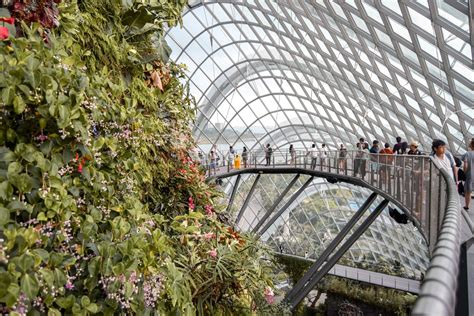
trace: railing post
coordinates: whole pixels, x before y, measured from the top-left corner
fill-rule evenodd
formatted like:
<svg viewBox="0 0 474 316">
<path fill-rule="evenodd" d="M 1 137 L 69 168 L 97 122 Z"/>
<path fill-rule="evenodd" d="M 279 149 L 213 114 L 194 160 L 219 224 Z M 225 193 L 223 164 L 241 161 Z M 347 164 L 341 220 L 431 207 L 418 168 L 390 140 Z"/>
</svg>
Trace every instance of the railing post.
<svg viewBox="0 0 474 316">
<path fill-rule="evenodd" d="M 427 203 L 425 199 L 427 195 L 424 191 L 425 183 L 424 175 L 425 165 L 425 159 L 424 157 L 420 157 L 420 164 L 419 162 L 420 169 L 420 173 L 419 173 L 417 181 L 419 181 L 420 185 L 421 196 L 418 203 L 420 204 L 417 208 L 419 212 L 419 221 L 422 222 L 422 214 L 426 214 L 426 208 L 424 208 L 422 204 L 427 205 Z"/>
</svg>

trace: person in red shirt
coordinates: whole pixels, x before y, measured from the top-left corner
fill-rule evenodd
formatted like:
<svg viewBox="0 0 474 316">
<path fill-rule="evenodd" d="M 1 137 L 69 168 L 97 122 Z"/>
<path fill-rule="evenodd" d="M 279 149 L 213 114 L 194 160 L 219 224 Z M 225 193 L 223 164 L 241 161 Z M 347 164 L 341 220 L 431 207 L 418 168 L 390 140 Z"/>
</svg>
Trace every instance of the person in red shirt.
<svg viewBox="0 0 474 316">
<path fill-rule="evenodd" d="M 392 149 L 388 143 L 385 143 L 384 148 L 379 152 L 381 155 L 380 160 L 379 160 L 381 165 L 380 170 L 380 174 L 381 180 L 383 184 L 388 183 L 389 178 L 390 170 L 393 164 L 393 155 L 394 153 Z"/>
</svg>

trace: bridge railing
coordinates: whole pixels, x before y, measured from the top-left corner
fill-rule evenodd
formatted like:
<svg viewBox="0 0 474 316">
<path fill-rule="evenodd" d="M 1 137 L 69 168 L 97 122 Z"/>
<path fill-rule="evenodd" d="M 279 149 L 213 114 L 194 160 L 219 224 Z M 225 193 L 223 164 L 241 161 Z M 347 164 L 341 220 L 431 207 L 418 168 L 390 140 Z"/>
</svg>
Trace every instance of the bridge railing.
<svg viewBox="0 0 474 316">
<path fill-rule="evenodd" d="M 456 306 L 456 292 L 458 284 L 458 276 L 460 257 L 460 210 L 461 206 L 456 186 L 452 178 L 450 173 L 442 169 L 433 161 L 432 163 L 441 182 L 438 188 L 437 206 L 443 208 L 442 216 L 438 215 L 441 226 L 438 230 L 437 239 L 434 244 L 429 267 L 424 278 L 412 315 L 454 315 Z"/>
<path fill-rule="evenodd" d="M 292 152 L 273 151 L 269 153 L 261 150 L 247 153 L 243 155 L 227 157 L 224 165 L 219 166 L 211 162 L 205 162 L 209 176 L 224 171 L 228 172 L 238 168 L 251 168 L 260 167 L 275 168 L 279 167 L 311 169 L 331 174 L 345 175 L 358 178 L 394 197 L 408 214 L 422 230 L 432 251 L 442 224 L 447 203 L 446 184 L 439 170 L 433 163 L 429 156 L 415 155 L 399 155 L 373 154 L 366 151 L 354 150 L 342 152 L 338 151 L 316 151 L 315 153 L 299 150 Z"/>
</svg>

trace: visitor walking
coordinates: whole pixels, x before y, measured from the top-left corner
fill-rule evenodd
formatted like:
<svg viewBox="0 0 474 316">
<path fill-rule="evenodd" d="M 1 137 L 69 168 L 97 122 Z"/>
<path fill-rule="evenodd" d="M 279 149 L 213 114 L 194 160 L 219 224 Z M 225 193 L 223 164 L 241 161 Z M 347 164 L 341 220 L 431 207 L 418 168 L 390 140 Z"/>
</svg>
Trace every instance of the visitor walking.
<svg viewBox="0 0 474 316">
<path fill-rule="evenodd" d="M 236 153 L 234 161 L 234 168 L 236 169 L 240 169 L 241 167 L 241 159 L 238 153 Z"/>
<path fill-rule="evenodd" d="M 402 149 L 402 138 L 399 136 L 396 137 L 396 142 L 394 146 L 393 147 L 393 152 L 396 154 L 400 154 Z"/>
<path fill-rule="evenodd" d="M 213 171 L 214 176 L 215 174 L 216 176 L 216 156 L 217 156 L 213 149 L 212 151 L 211 149 L 210 155 L 209 153 L 210 167 L 209 174 L 211 175 Z"/>
<path fill-rule="evenodd" d="M 311 160 L 311 169 L 315 169 L 317 163 L 318 151 L 316 147 L 316 144 L 313 143 L 311 147 L 308 152 L 307 156 L 309 156 Z"/>
<path fill-rule="evenodd" d="M 470 206 L 471 200 L 471 194 L 474 190 L 474 138 L 470 140 L 468 151 L 462 156 L 463 168 L 465 175 L 464 194 L 465 192 L 465 203 L 464 210 L 468 211 Z"/>
<path fill-rule="evenodd" d="M 367 146 L 369 146 L 368 142 L 364 140 L 366 139 L 362 137 L 359 138 L 359 143 L 361 144 L 361 148 L 363 149 L 365 148 L 365 144 L 367 144 Z"/>
<path fill-rule="evenodd" d="M 371 155 L 370 157 L 371 159 L 371 171 L 376 172 L 378 169 L 378 163 L 379 155 L 377 155 L 379 152 L 379 142 L 378 140 L 374 140 L 372 144 L 372 146 L 369 151 Z"/>
<path fill-rule="evenodd" d="M 422 155 L 422 153 L 418 148 L 418 143 L 416 141 L 412 141 L 410 144 L 408 153 L 406 154 L 411 155 Z"/>
<path fill-rule="evenodd" d="M 453 157 L 451 153 L 446 150 L 446 144 L 443 140 L 435 139 L 432 143 L 432 151 L 431 155 L 439 164 L 442 169 L 445 169 L 456 184 L 458 183 L 457 174 L 457 168 Z"/>
<path fill-rule="evenodd" d="M 295 165 L 296 163 L 296 150 L 295 150 L 293 145 L 291 144 L 289 149 L 290 157 L 291 158 L 290 163 L 291 165 Z"/>
<path fill-rule="evenodd" d="M 338 166 L 340 171 L 345 172 L 347 163 L 347 150 L 344 145 L 345 144 L 340 144 L 339 153 Z"/>
<path fill-rule="evenodd" d="M 397 151 L 395 151 L 395 147 L 397 144 L 394 146 L 393 153 L 397 155 L 394 157 L 395 173 L 398 178 L 401 177 L 404 170 L 407 166 L 408 160 L 407 162 L 406 156 L 408 152 L 408 143 L 406 142 L 401 142 L 399 147 Z"/>
<path fill-rule="evenodd" d="M 366 142 L 362 144 L 362 158 L 360 164 L 360 169 L 361 177 L 364 178 L 366 174 L 369 157 L 370 154 L 368 142 L 367 144 Z"/>
<path fill-rule="evenodd" d="M 265 166 L 270 166 L 272 154 L 273 150 L 271 146 L 269 145 L 271 144 L 267 144 L 267 146 L 265 148 L 265 156 L 266 162 Z"/>
<path fill-rule="evenodd" d="M 227 159 L 228 163 L 228 168 L 229 170 L 233 168 L 233 165 L 235 156 L 235 152 L 232 145 L 231 147 L 230 145 Z"/>
<path fill-rule="evenodd" d="M 360 173 L 360 167 L 363 155 L 363 147 L 362 149 L 363 144 L 359 142 L 356 145 L 356 151 L 354 155 L 354 160 L 353 164 L 354 176 L 356 176 L 357 177 Z"/>
<path fill-rule="evenodd" d="M 248 155 L 248 151 L 247 151 L 246 147 L 243 147 L 242 158 L 244 168 L 247 168 Z"/>
<path fill-rule="evenodd" d="M 392 156 L 394 153 L 389 143 L 385 143 L 383 148 L 380 152 L 381 155 L 379 159 L 380 164 L 380 169 L 381 183 L 383 184 L 387 184 L 389 179 L 390 179 L 390 174 L 391 168 L 393 164 L 393 156 Z"/>
<path fill-rule="evenodd" d="M 321 146 L 321 149 L 319 153 L 321 166 L 321 170 L 323 170 L 326 164 L 327 157 L 328 155 L 327 148 L 325 143 L 324 142 Z"/>
</svg>

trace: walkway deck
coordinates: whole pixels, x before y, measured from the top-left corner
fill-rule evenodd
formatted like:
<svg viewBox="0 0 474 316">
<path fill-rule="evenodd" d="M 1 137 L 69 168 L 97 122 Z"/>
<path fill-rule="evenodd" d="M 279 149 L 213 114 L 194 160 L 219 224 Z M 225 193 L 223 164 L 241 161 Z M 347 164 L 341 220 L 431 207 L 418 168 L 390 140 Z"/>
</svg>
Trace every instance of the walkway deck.
<svg viewBox="0 0 474 316">
<path fill-rule="evenodd" d="M 474 199 L 471 200 L 470 210 L 467 213 L 466 211 L 462 209 L 461 211 L 463 216 L 462 215 L 461 226 L 461 243 L 463 243 L 468 240 L 474 237 Z M 460 202 L 463 208 L 465 206 L 465 202 L 464 197 L 460 197 Z"/>
<path fill-rule="evenodd" d="M 328 273 L 328 274 L 362 282 L 370 284 L 408 292 L 418 294 L 420 287 L 420 281 L 395 276 L 352 267 L 336 264 Z M 315 260 L 303 258 L 297 256 L 286 254 L 278 254 L 287 257 L 289 257 L 313 263 Z"/>
</svg>

